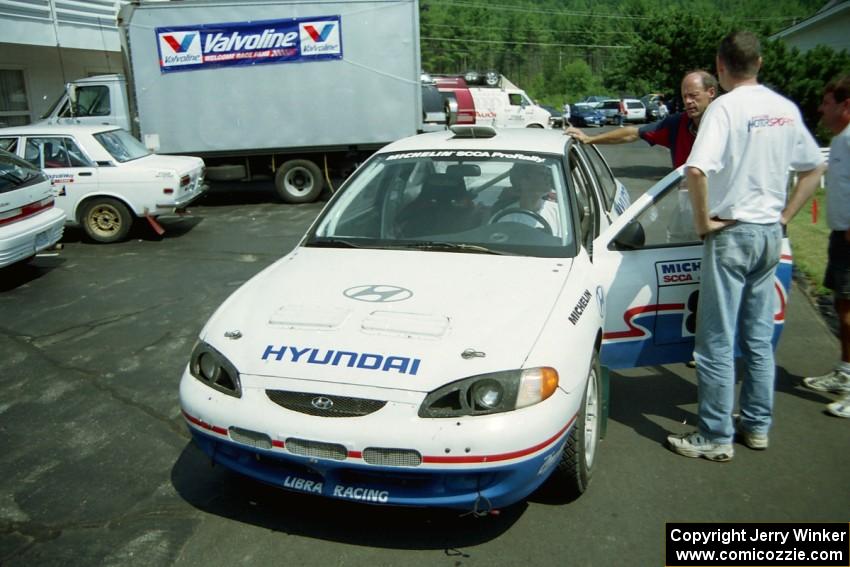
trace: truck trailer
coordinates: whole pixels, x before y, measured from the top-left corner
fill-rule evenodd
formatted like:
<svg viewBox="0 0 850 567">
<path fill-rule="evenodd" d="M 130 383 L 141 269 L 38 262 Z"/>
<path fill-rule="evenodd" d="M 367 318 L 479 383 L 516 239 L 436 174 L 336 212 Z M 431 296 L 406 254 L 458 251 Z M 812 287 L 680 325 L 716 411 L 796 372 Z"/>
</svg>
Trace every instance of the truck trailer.
<svg viewBox="0 0 850 567">
<path fill-rule="evenodd" d="M 205 160 L 209 180 L 245 180 L 273 177 L 276 190 L 285 203 L 313 202 L 332 178 L 344 177 L 371 153 L 389 142 L 435 127 L 423 120 L 418 0 L 311 2 L 299 0 L 184 0 L 174 3 L 137 0 L 120 8 L 118 20 L 125 66 L 123 74 L 91 77 L 72 82 L 44 118 L 49 123 L 115 124 L 126 128 L 156 153 L 196 155 Z"/>
</svg>

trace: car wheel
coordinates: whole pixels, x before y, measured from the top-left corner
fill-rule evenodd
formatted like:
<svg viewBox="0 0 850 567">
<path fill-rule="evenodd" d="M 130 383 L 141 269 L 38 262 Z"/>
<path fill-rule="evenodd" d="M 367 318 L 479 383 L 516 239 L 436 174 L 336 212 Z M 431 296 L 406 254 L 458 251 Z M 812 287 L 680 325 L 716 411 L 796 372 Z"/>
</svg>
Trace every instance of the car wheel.
<svg viewBox="0 0 850 567">
<path fill-rule="evenodd" d="M 581 495 L 586 489 L 591 479 L 596 459 L 596 454 L 600 438 L 600 431 L 602 411 L 601 396 L 601 371 L 599 362 L 598 353 L 594 353 L 590 368 L 580 411 L 568 438 L 560 461 L 558 465 L 558 471 L 564 492 L 574 497 Z"/>
<path fill-rule="evenodd" d="M 291 160 L 284 163 L 277 171 L 275 177 L 275 189 L 282 200 L 287 203 L 304 203 L 316 201 L 322 190 L 324 185 L 321 169 L 310 160 Z"/>
<path fill-rule="evenodd" d="M 97 198 L 88 202 L 85 207 L 82 218 L 82 226 L 87 235 L 96 242 L 109 243 L 120 241 L 127 237 L 132 224 L 133 219 L 128 208 L 120 201 L 110 198 Z"/>
<path fill-rule="evenodd" d="M 543 128 L 545 127 L 539 124 L 535 123 L 534 124 L 530 124 L 526 127 L 529 128 Z"/>
</svg>

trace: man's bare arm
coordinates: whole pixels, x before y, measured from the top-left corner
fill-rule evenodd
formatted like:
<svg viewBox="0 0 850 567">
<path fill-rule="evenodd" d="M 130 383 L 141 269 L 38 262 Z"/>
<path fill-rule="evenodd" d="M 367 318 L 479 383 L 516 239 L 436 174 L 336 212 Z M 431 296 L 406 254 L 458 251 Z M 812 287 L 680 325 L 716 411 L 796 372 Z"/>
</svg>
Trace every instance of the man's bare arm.
<svg viewBox="0 0 850 567">
<path fill-rule="evenodd" d="M 594 136 L 589 136 L 578 128 L 572 127 L 565 130 L 565 134 L 572 136 L 583 143 L 588 144 L 617 144 L 633 142 L 639 139 L 639 131 L 638 127 L 630 126 L 628 127 L 620 128 L 613 130 Z"/>
</svg>

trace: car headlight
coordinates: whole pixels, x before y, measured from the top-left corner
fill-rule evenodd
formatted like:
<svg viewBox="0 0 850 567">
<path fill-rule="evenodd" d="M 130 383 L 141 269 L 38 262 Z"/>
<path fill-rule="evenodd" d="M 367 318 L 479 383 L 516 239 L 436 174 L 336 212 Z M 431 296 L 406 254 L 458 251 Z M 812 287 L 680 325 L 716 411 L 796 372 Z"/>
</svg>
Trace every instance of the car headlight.
<svg viewBox="0 0 850 567">
<path fill-rule="evenodd" d="M 223 355 L 207 343 L 199 340 L 193 349 L 189 366 L 190 373 L 197 379 L 211 387 L 223 393 L 236 397 L 241 397 L 241 384 L 239 374 L 234 365 Z"/>
<path fill-rule="evenodd" d="M 550 397 L 557 388 L 559 380 L 557 371 L 549 367 L 538 367 L 529 369 L 505 371 L 469 377 L 443 386 L 428 394 L 420 407 L 418 414 L 420 417 L 435 418 L 490 414 L 510 411 L 538 403 Z"/>
</svg>

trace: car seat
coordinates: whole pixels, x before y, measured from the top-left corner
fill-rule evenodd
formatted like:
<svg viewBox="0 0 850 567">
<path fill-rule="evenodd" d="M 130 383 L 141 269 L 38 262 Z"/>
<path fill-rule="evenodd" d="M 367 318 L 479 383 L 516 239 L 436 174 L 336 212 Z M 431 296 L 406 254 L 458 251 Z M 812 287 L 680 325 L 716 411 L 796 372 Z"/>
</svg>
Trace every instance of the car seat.
<svg viewBox="0 0 850 567">
<path fill-rule="evenodd" d="M 465 231 L 477 225 L 478 220 L 463 178 L 457 175 L 433 173 L 429 175 L 424 181 L 420 194 L 401 212 L 397 221 L 402 235 L 408 236 L 437 235 Z"/>
</svg>

